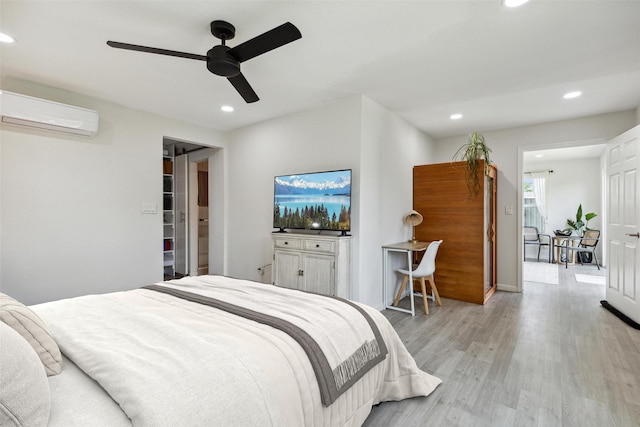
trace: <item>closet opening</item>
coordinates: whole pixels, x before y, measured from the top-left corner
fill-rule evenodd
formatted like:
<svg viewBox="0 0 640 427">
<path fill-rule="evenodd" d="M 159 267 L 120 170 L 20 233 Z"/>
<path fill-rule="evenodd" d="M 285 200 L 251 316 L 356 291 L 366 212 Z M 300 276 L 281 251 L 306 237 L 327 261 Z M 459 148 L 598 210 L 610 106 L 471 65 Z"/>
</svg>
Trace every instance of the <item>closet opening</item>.
<svg viewBox="0 0 640 427">
<path fill-rule="evenodd" d="M 164 280 L 210 273 L 210 226 L 209 202 L 211 198 L 209 182 L 209 160 L 218 149 L 182 141 L 164 137 L 163 142 L 163 234 Z"/>
</svg>

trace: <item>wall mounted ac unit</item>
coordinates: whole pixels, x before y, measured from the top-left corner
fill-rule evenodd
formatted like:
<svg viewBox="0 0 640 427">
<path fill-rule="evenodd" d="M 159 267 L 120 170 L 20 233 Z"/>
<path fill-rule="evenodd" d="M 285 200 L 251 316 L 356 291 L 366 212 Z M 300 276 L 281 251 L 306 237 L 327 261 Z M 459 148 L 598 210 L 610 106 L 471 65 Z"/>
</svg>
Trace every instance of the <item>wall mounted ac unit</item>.
<svg viewBox="0 0 640 427">
<path fill-rule="evenodd" d="M 0 111 L 1 121 L 5 123 L 60 132 L 70 134 L 86 136 L 93 136 L 98 132 L 99 117 L 96 111 L 73 106 L 51 101 L 6 91 L 0 91 Z"/>
</svg>

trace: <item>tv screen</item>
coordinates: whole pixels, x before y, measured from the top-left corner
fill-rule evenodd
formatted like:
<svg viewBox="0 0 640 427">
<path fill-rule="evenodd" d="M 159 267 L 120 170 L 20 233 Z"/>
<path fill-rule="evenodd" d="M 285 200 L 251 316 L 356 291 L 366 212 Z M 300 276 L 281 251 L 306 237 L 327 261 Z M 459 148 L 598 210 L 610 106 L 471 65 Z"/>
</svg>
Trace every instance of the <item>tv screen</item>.
<svg viewBox="0 0 640 427">
<path fill-rule="evenodd" d="M 341 231 L 345 232 L 350 230 L 351 200 L 351 169 L 344 170 L 277 176 L 274 180 L 274 200 L 273 227 L 281 230 L 288 229 L 307 229 Z"/>
</svg>

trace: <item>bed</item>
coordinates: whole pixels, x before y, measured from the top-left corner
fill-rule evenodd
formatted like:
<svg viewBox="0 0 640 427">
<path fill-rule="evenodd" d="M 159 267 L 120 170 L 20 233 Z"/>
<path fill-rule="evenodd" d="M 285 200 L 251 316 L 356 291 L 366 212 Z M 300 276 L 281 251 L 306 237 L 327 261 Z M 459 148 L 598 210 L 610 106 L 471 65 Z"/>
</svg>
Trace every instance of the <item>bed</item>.
<svg viewBox="0 0 640 427">
<path fill-rule="evenodd" d="M 381 402 L 429 395 L 442 381 L 419 368 L 381 312 L 365 305 L 341 299 L 221 276 L 197 276 L 159 283 L 130 291 L 79 297 L 24 307 L 6 295 L 2 307 L 2 384 L 19 384 L 29 390 L 22 392 L 15 386 L 9 395 L 1 389 L 0 413 L 2 425 L 103 426 L 361 426 L 373 406 Z M 16 378 L 5 378 L 11 371 L 14 340 L 16 349 L 26 343 L 32 354 L 14 363 L 22 373 Z M 39 389 L 44 396 L 33 396 Z"/>
</svg>

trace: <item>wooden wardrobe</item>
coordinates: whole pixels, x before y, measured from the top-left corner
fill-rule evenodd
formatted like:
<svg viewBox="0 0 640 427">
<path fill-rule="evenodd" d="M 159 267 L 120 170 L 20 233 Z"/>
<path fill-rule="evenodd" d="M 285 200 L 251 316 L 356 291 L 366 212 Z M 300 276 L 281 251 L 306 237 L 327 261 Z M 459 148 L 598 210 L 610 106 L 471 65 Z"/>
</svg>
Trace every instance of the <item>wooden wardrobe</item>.
<svg viewBox="0 0 640 427">
<path fill-rule="evenodd" d="M 444 240 L 437 254 L 434 279 L 441 297 L 475 303 L 484 304 L 496 289 L 496 220 L 497 168 L 492 164 L 486 176 L 483 160 L 478 169 L 480 187 L 477 192 L 470 191 L 466 179 L 466 162 L 452 162 L 415 166 L 413 172 L 413 208 L 423 215 L 424 220 L 415 230 L 416 239 L 420 241 Z"/>
</svg>

